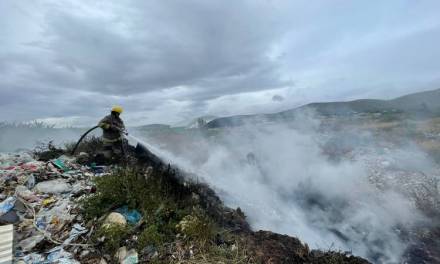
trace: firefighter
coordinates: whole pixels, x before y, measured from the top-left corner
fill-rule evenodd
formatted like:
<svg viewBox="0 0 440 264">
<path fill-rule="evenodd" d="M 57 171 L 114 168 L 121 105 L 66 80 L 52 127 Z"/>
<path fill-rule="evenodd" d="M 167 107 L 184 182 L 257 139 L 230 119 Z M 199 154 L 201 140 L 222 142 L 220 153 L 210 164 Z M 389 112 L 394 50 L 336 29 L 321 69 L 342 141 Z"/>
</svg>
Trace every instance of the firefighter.
<svg viewBox="0 0 440 264">
<path fill-rule="evenodd" d="M 103 154 L 106 159 L 114 161 L 116 160 L 120 160 L 124 154 L 123 140 L 123 136 L 125 132 L 125 127 L 124 123 L 120 117 L 120 115 L 123 111 L 123 108 L 120 106 L 114 106 L 111 110 L 111 114 L 106 116 L 99 122 L 98 126 L 103 129 L 103 133 L 102 137 L 104 148 Z"/>
</svg>

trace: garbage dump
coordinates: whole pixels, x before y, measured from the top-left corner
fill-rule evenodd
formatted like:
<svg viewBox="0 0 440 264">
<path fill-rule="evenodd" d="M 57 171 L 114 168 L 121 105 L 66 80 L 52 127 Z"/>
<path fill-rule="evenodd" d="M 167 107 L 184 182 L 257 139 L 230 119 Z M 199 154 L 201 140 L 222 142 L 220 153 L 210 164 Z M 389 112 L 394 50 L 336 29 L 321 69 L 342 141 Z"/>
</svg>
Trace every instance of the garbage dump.
<svg viewBox="0 0 440 264">
<path fill-rule="evenodd" d="M 0 159 L 0 225 L 14 224 L 14 255 L 16 263 L 80 263 L 79 256 L 84 256 L 93 249 L 85 242 L 92 231 L 83 220 L 78 211 L 78 202 L 82 194 L 94 192 L 91 183 L 91 178 L 101 176 L 106 173 L 101 166 L 97 172 L 93 167 L 79 165 L 72 157 L 62 156 L 47 162 L 37 161 L 29 153 L 7 154 L 2 153 Z"/>
<path fill-rule="evenodd" d="M 220 263 L 280 263 L 285 260 L 301 263 L 326 263 L 322 260 L 339 258 L 345 263 L 369 263 L 348 253 L 312 250 L 296 238 L 265 231 L 253 232 L 240 208 L 234 209 L 225 207 L 214 191 L 205 184 L 191 181 L 188 175 L 164 162 L 139 144 L 133 151 L 136 156 L 136 163 L 125 167 L 116 165 L 96 166 L 90 159 L 86 162 L 80 161 L 85 155 L 80 153 L 75 157 L 55 155 L 50 159 L 37 160 L 29 153 L 0 154 L 0 226 L 8 226 L 15 236 L 12 243 L 12 234 L 6 234 L 10 239 L 4 255 L 19 264 L 50 263 L 74 264 L 79 263 L 122 263 L 126 264 L 145 263 L 204 263 L 208 260 L 216 260 Z"/>
</svg>

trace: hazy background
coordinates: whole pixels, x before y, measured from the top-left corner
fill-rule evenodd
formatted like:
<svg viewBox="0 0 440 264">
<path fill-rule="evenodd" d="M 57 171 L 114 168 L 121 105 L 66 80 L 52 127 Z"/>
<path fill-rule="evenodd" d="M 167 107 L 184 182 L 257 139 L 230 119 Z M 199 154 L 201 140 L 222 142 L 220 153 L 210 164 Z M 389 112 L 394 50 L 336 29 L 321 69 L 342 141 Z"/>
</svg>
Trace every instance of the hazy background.
<svg viewBox="0 0 440 264">
<path fill-rule="evenodd" d="M 313 248 L 348 251 L 369 259 L 374 263 L 399 263 L 409 256 L 407 250 L 415 241 L 407 234 L 415 232 L 418 227 L 438 223 L 438 217 L 430 218 L 421 212 L 418 188 L 426 188 L 434 182 L 432 198 L 440 196 L 436 186 L 440 179 L 436 163 L 408 139 L 406 143 L 400 145 L 389 142 L 362 129 L 349 131 L 318 131 L 322 122 L 307 115 L 293 124 L 249 125 L 224 130 L 214 136 L 202 133 L 192 142 L 175 143 L 136 133 L 152 151 L 171 163 L 198 176 L 198 180 L 209 183 L 220 196 L 227 206 L 242 208 L 254 229 L 262 229 L 296 236 Z M 330 143 L 351 150 L 344 154 L 330 148 Z"/>
<path fill-rule="evenodd" d="M 140 1 L 124 0 L 115 2 L 103 1 L 6 0 L 0 2 L 0 115 L 2 121 L 40 119 L 54 124 L 88 126 L 96 123 L 113 104 L 122 104 L 126 110 L 124 117 L 129 124 L 167 123 L 173 124 L 208 114 L 219 116 L 237 114 L 276 111 L 315 101 L 341 100 L 357 98 L 389 98 L 412 92 L 440 87 L 438 73 L 440 69 L 440 22 L 438 18 L 440 2 L 433 0 L 411 1 L 407 0 L 373 1 L 289 1 L 268 0 L 222 1 Z"/>
</svg>

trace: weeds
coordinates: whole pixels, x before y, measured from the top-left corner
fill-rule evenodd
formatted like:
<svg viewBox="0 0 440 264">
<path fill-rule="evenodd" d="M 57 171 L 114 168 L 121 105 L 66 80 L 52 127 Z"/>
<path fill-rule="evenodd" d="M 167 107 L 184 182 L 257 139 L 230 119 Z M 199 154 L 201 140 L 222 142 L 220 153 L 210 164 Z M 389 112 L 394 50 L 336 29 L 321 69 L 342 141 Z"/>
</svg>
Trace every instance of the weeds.
<svg viewBox="0 0 440 264">
<path fill-rule="evenodd" d="M 218 228 L 215 223 L 202 208 L 194 204 L 190 197 L 190 192 L 186 193 L 182 188 L 181 184 L 167 178 L 166 171 L 157 171 L 147 174 L 142 169 L 126 168 L 115 169 L 112 174 L 94 179 L 97 192 L 82 200 L 82 209 L 84 217 L 89 220 L 100 217 L 108 213 L 113 209 L 125 205 L 134 208 L 142 212 L 144 223 L 141 227 L 134 246 L 141 252 L 144 247 L 153 246 L 159 251 L 165 251 L 164 245 L 169 245 L 181 237 L 185 245 L 192 245 L 200 256 L 200 260 L 205 256 L 215 259 L 223 260 L 234 259 L 237 254 L 237 259 L 241 259 L 244 254 L 233 252 L 226 246 L 217 246 L 214 241 Z M 127 236 L 131 227 L 113 227 L 107 229 L 100 227 L 94 238 L 105 237 L 102 249 L 104 253 L 113 254 Z M 243 263 L 239 261 L 235 263 Z"/>
<path fill-rule="evenodd" d="M 150 245 L 152 245 L 156 247 L 161 247 L 162 245 L 165 241 L 166 240 L 165 235 L 160 232 L 159 229 L 158 225 L 154 224 L 153 224 L 145 228 L 142 232 L 139 237 L 138 248 L 140 250 Z"/>
<path fill-rule="evenodd" d="M 138 173 L 131 169 L 119 169 L 111 174 L 93 179 L 96 186 L 97 192 L 82 201 L 83 213 L 87 219 L 92 219 L 100 216 L 111 208 L 115 208 L 123 205 L 127 205 L 132 208 L 138 208 L 142 201 L 149 197 L 148 192 L 149 188 L 145 183 L 142 178 L 138 177 Z"/>
<path fill-rule="evenodd" d="M 204 246 L 207 242 L 212 241 L 215 235 L 215 227 L 213 222 L 205 215 L 199 210 L 197 210 L 191 214 L 186 216 L 177 224 L 176 228 L 180 232 L 186 237 L 196 241 L 200 244 Z"/>
<path fill-rule="evenodd" d="M 127 236 L 129 233 L 130 228 L 119 225 L 114 225 L 116 224 L 104 227 L 100 227 L 94 235 L 94 240 L 97 241 L 103 241 L 102 247 L 105 252 L 114 252 L 121 246 L 123 241 Z"/>
</svg>

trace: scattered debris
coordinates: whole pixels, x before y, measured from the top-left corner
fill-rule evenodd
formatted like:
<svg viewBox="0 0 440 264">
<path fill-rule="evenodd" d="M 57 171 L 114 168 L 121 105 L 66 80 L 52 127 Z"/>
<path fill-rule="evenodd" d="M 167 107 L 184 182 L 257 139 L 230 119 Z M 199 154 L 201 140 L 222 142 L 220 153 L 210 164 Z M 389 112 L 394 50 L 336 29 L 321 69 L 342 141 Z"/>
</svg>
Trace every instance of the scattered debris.
<svg viewBox="0 0 440 264">
<path fill-rule="evenodd" d="M 125 218 L 122 214 L 115 212 L 111 212 L 106 218 L 104 222 L 104 227 L 108 227 L 112 225 L 119 225 L 124 226 L 128 223 L 127 222 Z"/>
<path fill-rule="evenodd" d="M 18 248 L 22 248 L 21 249 L 23 252 L 27 252 L 31 250 L 40 242 L 44 239 L 44 235 L 38 234 L 33 236 L 32 236 L 20 241 L 17 245 Z"/>
<path fill-rule="evenodd" d="M 91 231 L 78 213 L 78 203 L 81 193 L 89 193 L 93 188 L 91 179 L 96 175 L 92 168 L 75 163 L 73 159 L 66 156 L 52 156 L 48 154 L 40 161 L 36 160 L 28 153 L 10 154 L 0 153 L 0 224 L 15 223 L 16 242 L 14 246 L 15 262 L 20 263 L 67 263 L 72 264 L 79 263 L 75 258 L 79 257 L 79 252 L 86 252 L 82 249 L 90 247 L 89 252 L 95 250 L 87 242 Z M 47 161 L 49 156 L 53 159 Z"/>
<path fill-rule="evenodd" d="M 123 264 L 134 264 L 138 263 L 138 254 L 135 249 L 132 249 L 128 251 L 125 257 L 121 262 Z"/>
<path fill-rule="evenodd" d="M 138 254 L 135 249 L 130 249 L 128 252 L 127 249 L 124 245 L 123 247 L 119 248 L 115 256 L 121 264 L 134 264 L 138 263 L 139 259 L 138 258 Z"/>
<path fill-rule="evenodd" d="M 14 206 L 16 199 L 15 197 L 8 197 L 7 199 L 0 203 L 0 216 L 1 216 L 9 212 Z"/>
<path fill-rule="evenodd" d="M 142 216 L 137 210 L 129 210 L 127 205 L 117 209 L 116 211 L 124 216 L 128 223 L 132 224 L 136 224 L 137 223 L 141 220 Z"/>
<path fill-rule="evenodd" d="M 127 250 L 125 246 L 121 247 L 120 247 L 117 252 L 115 256 L 117 260 L 121 263 L 124 260 L 127 255 Z"/>
<path fill-rule="evenodd" d="M 38 192 L 43 193 L 53 194 L 64 193 L 71 191 L 71 186 L 63 180 L 61 179 L 55 179 L 57 180 L 53 180 L 41 182 L 36 185 L 34 189 Z"/>
<path fill-rule="evenodd" d="M 250 239 L 257 240 L 242 212 L 225 207 L 221 201 L 208 185 L 191 183 L 176 169 L 163 163 L 151 153 L 143 151 L 144 155 L 138 160 L 146 168 L 138 170 L 131 168 L 118 168 L 112 169 L 94 164 L 86 165 L 78 163 L 75 159 L 64 156 L 54 157 L 50 160 L 38 161 L 26 153 L 14 154 L 0 154 L 0 221 L 15 223 L 14 261 L 21 264 L 46 263 L 62 263 L 66 264 L 87 263 L 115 263 L 130 264 L 150 262 L 166 263 L 192 260 L 196 263 L 219 257 L 219 262 L 227 263 L 246 262 L 257 263 L 259 259 L 266 259 L 278 252 L 286 253 L 280 249 L 285 247 L 279 243 L 275 243 L 263 251 L 258 244 L 252 244 Z M 258 252 L 265 252 L 265 255 L 253 262 L 253 257 Z M 254 245 L 254 248 L 243 248 L 243 244 Z M 216 233 L 217 228 L 221 229 L 222 235 Z"/>
</svg>

